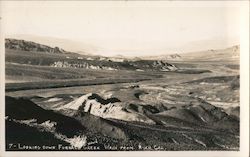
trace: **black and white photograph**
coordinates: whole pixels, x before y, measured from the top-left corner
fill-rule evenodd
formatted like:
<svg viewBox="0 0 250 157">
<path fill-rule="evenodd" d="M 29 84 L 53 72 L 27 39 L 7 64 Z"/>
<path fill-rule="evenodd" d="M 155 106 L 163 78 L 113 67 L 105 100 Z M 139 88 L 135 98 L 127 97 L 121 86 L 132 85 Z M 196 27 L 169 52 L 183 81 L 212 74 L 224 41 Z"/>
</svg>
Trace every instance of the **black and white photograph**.
<svg viewBox="0 0 250 157">
<path fill-rule="evenodd" d="M 232 152 L 237 157 L 242 150 L 246 153 L 248 140 L 247 129 L 249 132 L 249 97 L 244 94 L 249 94 L 249 65 L 248 61 L 249 53 L 248 49 L 249 38 L 243 40 L 242 33 L 244 28 L 250 29 L 248 23 L 249 10 L 248 1 L 116 1 L 1 1 L 1 33 L 3 48 L 1 69 L 3 73 L 3 97 L 1 127 L 4 133 L 1 146 L 5 153 L 40 152 L 69 152 L 77 153 L 106 151 L 110 153 L 143 152 L 159 152 L 164 153 L 181 151 L 185 157 L 185 152 Z"/>
</svg>

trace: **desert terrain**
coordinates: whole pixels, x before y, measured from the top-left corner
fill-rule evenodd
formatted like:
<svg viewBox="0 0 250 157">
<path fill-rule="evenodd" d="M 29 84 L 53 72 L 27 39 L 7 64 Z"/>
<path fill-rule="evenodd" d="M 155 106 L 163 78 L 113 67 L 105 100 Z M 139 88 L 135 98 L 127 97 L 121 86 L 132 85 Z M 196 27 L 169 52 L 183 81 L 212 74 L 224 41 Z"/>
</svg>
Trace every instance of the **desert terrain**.
<svg viewBox="0 0 250 157">
<path fill-rule="evenodd" d="M 33 150 L 44 151 L 48 150 L 101 151 L 106 150 L 137 151 L 141 150 L 164 151 L 173 150 L 177 151 L 190 150 L 239 150 L 239 134 L 240 116 L 239 90 L 240 86 L 239 65 L 240 46 L 236 45 L 228 48 L 216 50 L 205 50 L 201 52 L 195 52 L 162 56 L 156 56 L 128 58 L 122 56 L 118 57 L 111 57 L 88 55 L 82 55 L 72 52 L 68 52 L 58 47 L 55 48 L 25 40 L 5 39 L 5 76 L 6 80 L 5 87 L 6 150 Z"/>
</svg>

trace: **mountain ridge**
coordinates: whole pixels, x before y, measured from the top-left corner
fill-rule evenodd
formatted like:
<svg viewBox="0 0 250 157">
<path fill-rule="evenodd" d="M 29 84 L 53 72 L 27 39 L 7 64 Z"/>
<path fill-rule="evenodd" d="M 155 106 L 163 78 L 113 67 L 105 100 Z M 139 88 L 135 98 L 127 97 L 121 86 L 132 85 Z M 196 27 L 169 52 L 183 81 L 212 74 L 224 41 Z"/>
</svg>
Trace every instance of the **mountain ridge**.
<svg viewBox="0 0 250 157">
<path fill-rule="evenodd" d="M 56 67 L 65 68 L 69 67 L 74 68 L 81 68 L 99 70 L 136 70 L 143 71 L 147 70 L 160 71 L 174 71 L 178 69 L 176 66 L 165 61 L 159 60 L 130 60 L 122 58 L 113 57 L 109 57 L 89 55 L 82 55 L 75 53 L 66 51 L 57 47 L 53 48 L 48 46 L 33 42 L 29 41 L 13 39 L 5 39 L 6 53 L 6 61 L 14 63 L 32 65 L 38 65 Z"/>
<path fill-rule="evenodd" d="M 22 40 L 12 39 L 8 38 L 6 39 L 5 40 L 5 47 L 9 49 L 21 50 L 26 51 L 36 51 L 50 53 L 65 53 L 66 51 L 58 47 L 53 47 L 55 48 L 45 45 L 30 41 Z"/>
</svg>

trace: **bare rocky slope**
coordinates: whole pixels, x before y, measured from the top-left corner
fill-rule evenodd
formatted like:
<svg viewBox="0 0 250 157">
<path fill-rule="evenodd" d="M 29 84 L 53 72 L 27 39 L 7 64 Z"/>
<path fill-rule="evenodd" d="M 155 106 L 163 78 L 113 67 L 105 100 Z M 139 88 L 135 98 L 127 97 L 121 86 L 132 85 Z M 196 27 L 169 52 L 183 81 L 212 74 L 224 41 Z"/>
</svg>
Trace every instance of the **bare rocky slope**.
<svg viewBox="0 0 250 157">
<path fill-rule="evenodd" d="M 190 116 L 196 120 L 200 118 L 192 114 L 183 112 L 180 108 L 177 113 L 168 114 L 169 118 L 167 118 L 167 114 L 160 115 L 164 118 L 150 114 L 143 113 L 151 118 L 156 122 L 165 119 L 165 124 L 149 124 L 135 121 L 129 122 L 117 119 L 110 118 L 104 119 L 89 112 L 85 111 L 83 106 L 80 106 L 77 110 L 66 108 L 58 110 L 46 110 L 38 106 L 34 103 L 27 99 L 19 99 L 8 97 L 6 97 L 6 114 L 7 150 L 15 150 L 17 148 L 9 147 L 9 143 L 18 143 L 22 145 L 39 146 L 39 149 L 34 148 L 34 150 L 46 150 L 41 145 L 54 145 L 57 147 L 52 150 L 61 150 L 62 148 L 58 147 L 58 143 L 64 147 L 69 146 L 69 150 L 140 150 L 225 150 L 232 150 L 236 149 L 239 141 L 233 132 L 229 132 L 226 130 L 215 130 L 199 123 L 194 123 Z M 198 108 L 195 110 L 200 110 L 201 114 L 215 108 L 209 105 L 203 108 L 202 110 Z M 185 124 L 177 127 L 176 128 L 173 124 L 176 123 Z M 32 139 L 28 138 L 26 135 L 32 132 Z M 185 116 L 186 120 L 184 120 L 179 116 Z M 96 98 L 94 99 L 99 99 L 95 96 L 88 99 Z M 221 111 L 214 110 L 220 114 Z M 217 118 L 219 114 L 215 114 Z M 18 132 L 14 131 L 18 128 Z M 42 135 L 44 138 L 40 138 Z M 94 147 L 96 149 L 90 149 Z M 202 120 L 197 121 L 202 122 Z"/>
<path fill-rule="evenodd" d="M 5 48 L 10 49 L 25 51 L 33 51 L 49 53 L 62 53 L 66 52 L 65 50 L 61 49 L 58 47 L 54 47 L 54 48 L 44 45 L 29 41 L 22 40 L 10 39 L 6 39 L 5 42 Z"/>
</svg>

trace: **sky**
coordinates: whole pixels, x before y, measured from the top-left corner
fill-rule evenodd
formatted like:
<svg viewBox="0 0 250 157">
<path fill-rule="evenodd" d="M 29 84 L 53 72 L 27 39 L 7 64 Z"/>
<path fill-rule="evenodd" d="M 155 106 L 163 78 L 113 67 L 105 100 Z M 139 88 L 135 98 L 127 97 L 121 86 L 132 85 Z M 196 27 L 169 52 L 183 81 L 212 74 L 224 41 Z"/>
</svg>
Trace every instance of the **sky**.
<svg viewBox="0 0 250 157">
<path fill-rule="evenodd" d="M 240 43 L 240 10 L 242 5 L 238 2 L 223 1 L 219 2 L 214 1 L 210 2 L 174 1 L 159 1 L 155 2 L 151 1 L 118 1 L 120 2 L 110 1 L 99 2 L 81 1 L 1 1 L 1 14 L 3 25 L 4 35 L 13 37 L 23 35 L 38 39 L 46 38 L 51 39 L 47 44 L 59 43 L 55 40 L 67 41 L 71 42 L 61 42 L 60 46 L 70 51 L 82 51 L 96 54 L 112 56 L 113 55 L 135 56 L 150 55 L 158 55 L 174 53 L 181 53 L 191 51 L 197 51 L 209 49 L 226 48 Z"/>
</svg>

